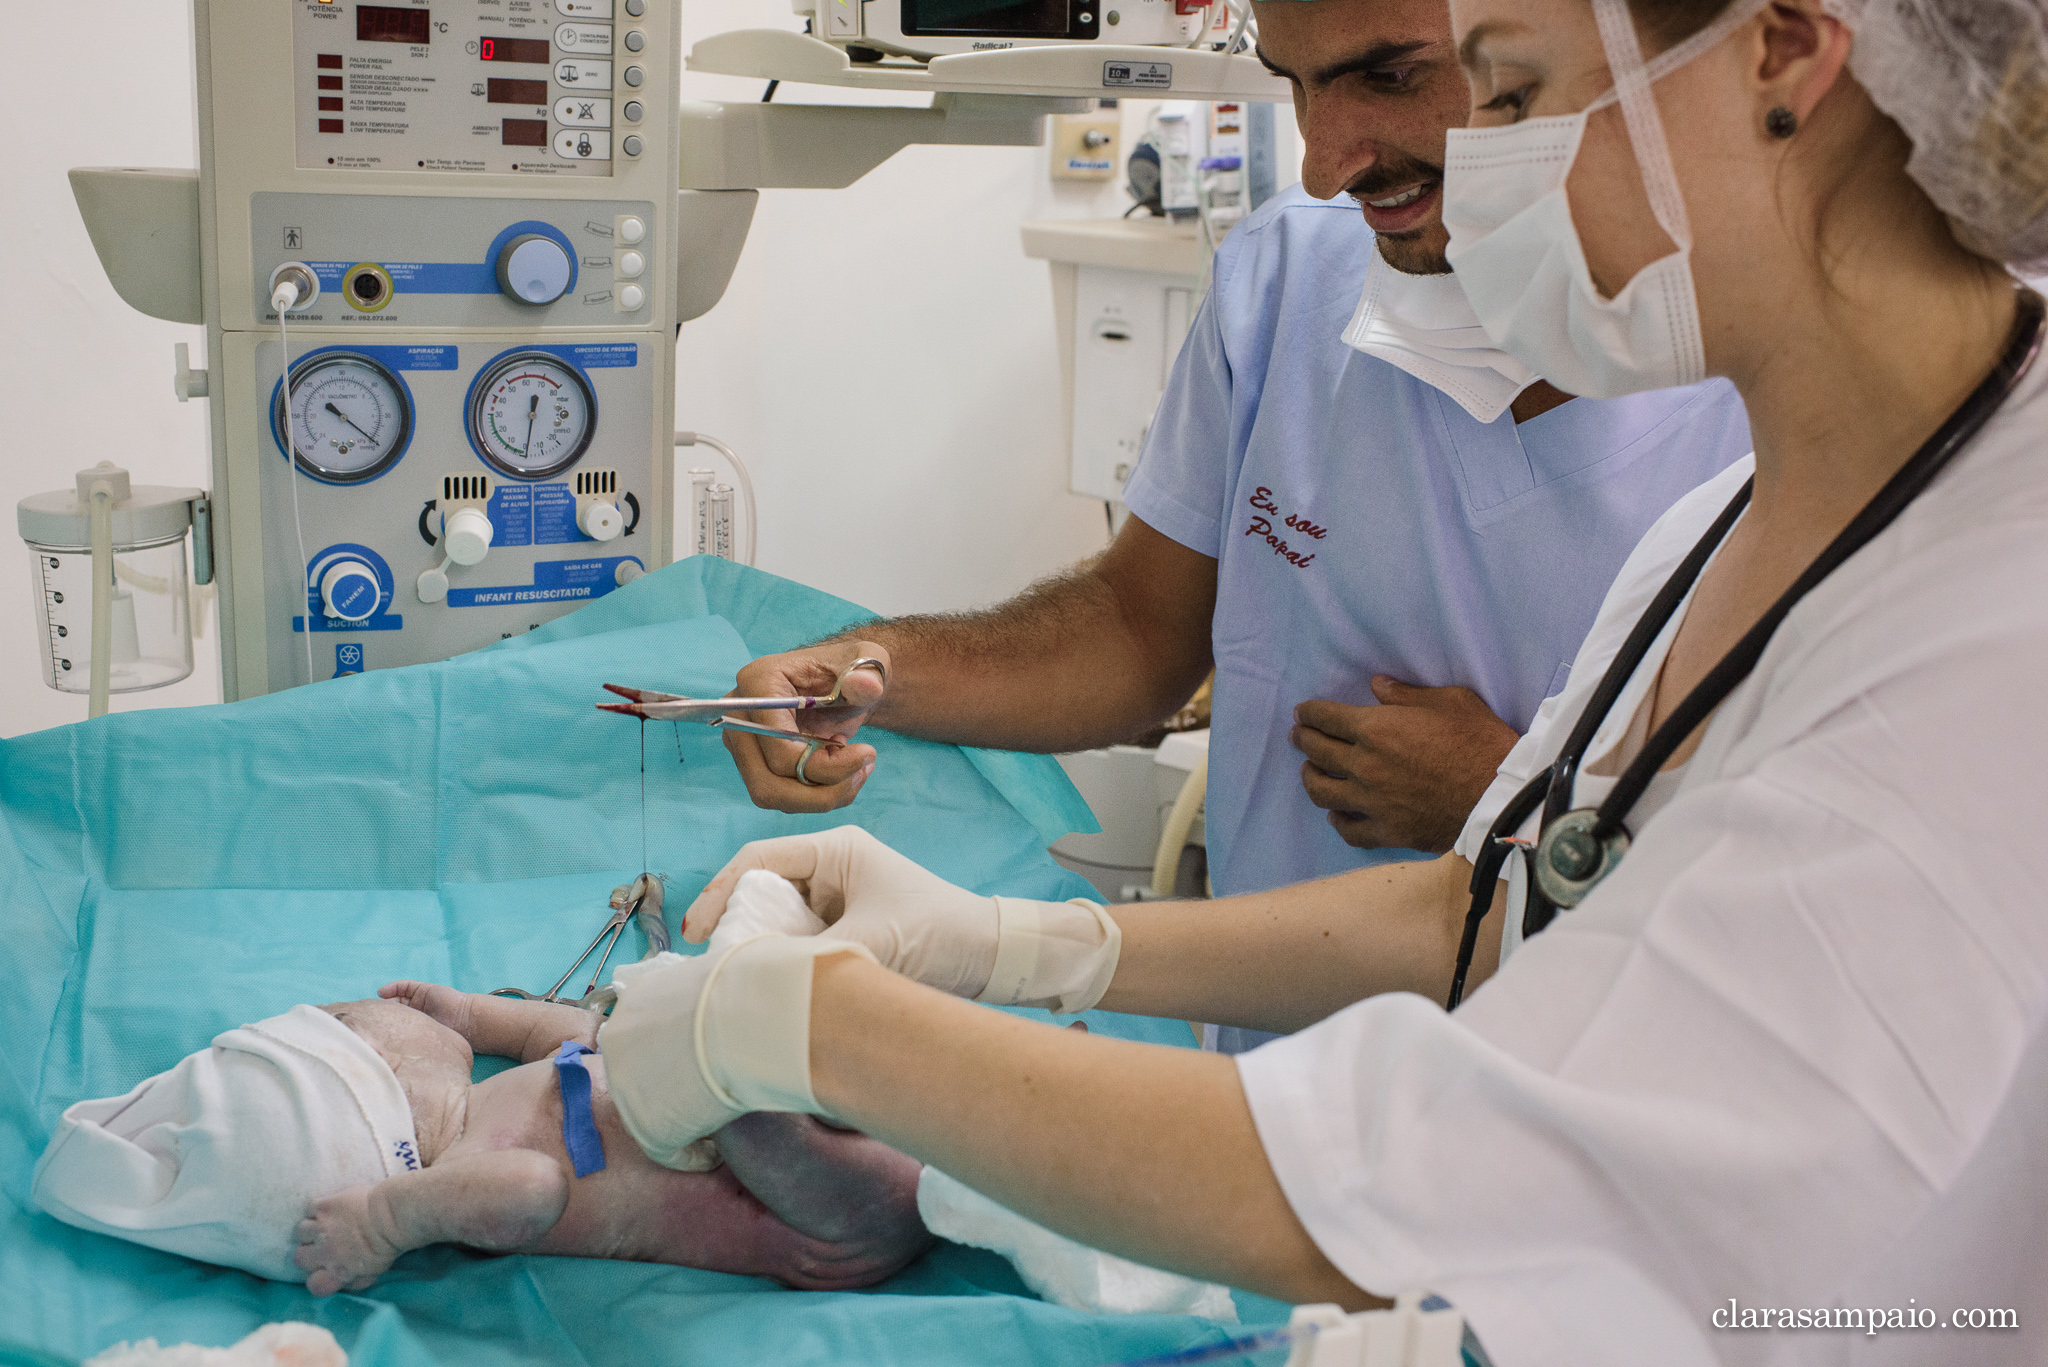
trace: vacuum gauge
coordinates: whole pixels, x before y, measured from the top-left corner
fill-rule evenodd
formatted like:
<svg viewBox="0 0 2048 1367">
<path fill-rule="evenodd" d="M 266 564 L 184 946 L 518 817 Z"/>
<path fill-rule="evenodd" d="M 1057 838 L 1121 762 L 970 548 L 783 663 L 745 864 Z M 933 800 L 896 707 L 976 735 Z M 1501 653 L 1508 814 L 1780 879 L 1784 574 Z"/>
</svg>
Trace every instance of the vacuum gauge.
<svg viewBox="0 0 2048 1367">
<path fill-rule="evenodd" d="M 412 406 L 405 387 L 390 370 L 367 356 L 345 351 L 317 354 L 294 366 L 288 388 L 280 385 L 273 417 L 279 449 L 292 451 L 300 468 L 316 478 L 337 483 L 358 483 L 378 476 L 400 458 L 409 440 L 413 423 Z"/>
<path fill-rule="evenodd" d="M 546 479 L 569 469 L 588 449 L 594 436 L 596 403 L 588 382 L 577 367 L 546 352 L 526 351 L 499 358 L 480 376 L 471 393 L 469 423 L 472 443 L 488 463 L 506 475 L 527 480 Z"/>
</svg>

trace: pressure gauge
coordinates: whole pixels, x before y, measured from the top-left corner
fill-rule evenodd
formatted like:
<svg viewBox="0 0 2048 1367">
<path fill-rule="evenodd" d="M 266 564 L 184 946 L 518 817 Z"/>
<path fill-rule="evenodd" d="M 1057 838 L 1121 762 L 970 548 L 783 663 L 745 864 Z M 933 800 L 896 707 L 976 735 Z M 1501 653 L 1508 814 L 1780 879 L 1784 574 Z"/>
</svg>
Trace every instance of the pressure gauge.
<svg viewBox="0 0 2048 1367">
<path fill-rule="evenodd" d="M 590 446 L 595 430 L 596 403 L 588 382 L 577 367 L 546 352 L 524 351 L 501 357 L 486 369 L 472 388 L 469 416 L 471 440 L 487 462 L 508 476 L 535 481 L 560 474 L 574 464 Z"/>
<path fill-rule="evenodd" d="M 288 390 L 280 385 L 274 413 L 274 424 L 280 448 L 294 452 L 298 466 L 312 476 L 334 483 L 357 483 L 376 477 L 398 460 L 408 443 L 413 423 L 411 401 L 403 384 L 382 364 L 356 352 L 336 351 L 312 356 L 293 368 Z"/>
</svg>

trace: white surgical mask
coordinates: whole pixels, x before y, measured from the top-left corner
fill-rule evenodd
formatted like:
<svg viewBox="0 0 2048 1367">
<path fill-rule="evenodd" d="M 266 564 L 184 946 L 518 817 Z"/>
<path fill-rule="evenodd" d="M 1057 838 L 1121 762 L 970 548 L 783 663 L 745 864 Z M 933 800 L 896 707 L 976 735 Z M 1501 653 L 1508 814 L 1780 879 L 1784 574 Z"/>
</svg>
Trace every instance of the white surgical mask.
<svg viewBox="0 0 2048 1367">
<path fill-rule="evenodd" d="M 1592 0 L 1615 87 L 1578 114 L 1532 119 L 1501 127 L 1449 132 L 1442 214 L 1450 238 L 1447 255 L 1478 318 L 1494 343 L 1560 389 L 1585 397 L 1604 398 L 1700 382 L 1705 376 L 1704 345 L 1690 268 L 1691 234 L 1650 84 L 1720 42 L 1762 8 L 1766 0 L 1738 0 L 1704 30 L 1645 65 L 1626 0 Z M 1592 281 L 1568 202 L 1565 185 L 1592 113 L 1618 100 L 1654 215 L 1677 249 L 1642 270 L 1611 300 Z"/>
<path fill-rule="evenodd" d="M 1375 252 L 1357 309 L 1341 337 L 1349 347 L 1384 360 L 1449 396 L 1480 423 L 1491 423 L 1505 411 L 1519 393 L 1537 378 L 1532 370 L 1494 345 L 1453 276 L 1447 273 L 1418 275 L 1401 272 Z"/>
</svg>

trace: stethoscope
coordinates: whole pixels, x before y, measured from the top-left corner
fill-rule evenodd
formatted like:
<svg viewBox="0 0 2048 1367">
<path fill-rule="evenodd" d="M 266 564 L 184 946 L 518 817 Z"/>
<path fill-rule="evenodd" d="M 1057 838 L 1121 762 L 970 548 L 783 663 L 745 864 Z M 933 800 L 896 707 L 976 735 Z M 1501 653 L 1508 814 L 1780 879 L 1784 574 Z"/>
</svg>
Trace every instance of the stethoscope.
<svg viewBox="0 0 2048 1367">
<path fill-rule="evenodd" d="M 1522 930 L 1525 939 L 1545 930 L 1560 909 L 1574 908 L 1623 861 L 1632 840 L 1626 819 L 1659 771 L 1690 735 L 1751 672 L 1778 626 L 1802 598 L 1891 523 L 1974 437 L 2010 395 L 2042 349 L 2045 307 L 2040 294 L 2021 286 L 2013 330 L 2003 354 L 1988 376 L 1659 725 L 1598 807 L 1571 807 L 1578 770 L 1585 751 L 1708 563 L 1751 500 L 1754 478 L 1744 485 L 1668 579 L 1637 623 L 1596 687 L 1555 761 L 1514 795 L 1490 828 L 1470 884 L 1471 898 L 1446 1009 L 1459 1005 L 1478 935 L 1506 859 L 1515 849 L 1524 852 L 1530 871 Z M 1514 835 L 1540 802 L 1544 814 L 1534 849 Z"/>
</svg>

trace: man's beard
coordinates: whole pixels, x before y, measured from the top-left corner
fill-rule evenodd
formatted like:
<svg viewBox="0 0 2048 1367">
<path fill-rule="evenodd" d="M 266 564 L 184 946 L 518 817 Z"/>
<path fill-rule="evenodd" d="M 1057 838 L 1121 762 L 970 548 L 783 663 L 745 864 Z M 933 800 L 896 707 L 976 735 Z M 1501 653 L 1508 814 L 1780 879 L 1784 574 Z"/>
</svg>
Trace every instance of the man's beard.
<svg viewBox="0 0 2048 1367">
<path fill-rule="evenodd" d="M 1439 275 L 1452 273 L 1452 268 L 1442 248 L 1424 240 L 1383 236 L 1377 238 L 1377 249 L 1382 257 L 1393 270 L 1412 275 Z"/>
<path fill-rule="evenodd" d="M 1379 162 L 1348 185 L 1345 192 L 1361 203 L 1410 185 L 1442 187 L 1443 178 L 1442 167 L 1404 155 L 1398 162 Z M 1391 267 L 1406 274 L 1427 275 L 1450 273 L 1451 267 L 1431 228 L 1427 227 L 1400 234 L 1380 234 L 1377 241 L 1378 250 Z"/>
</svg>

